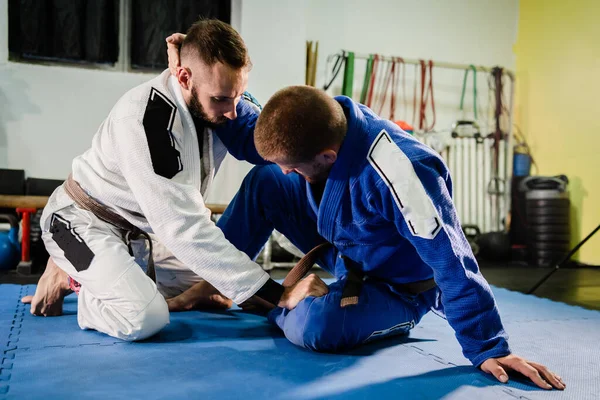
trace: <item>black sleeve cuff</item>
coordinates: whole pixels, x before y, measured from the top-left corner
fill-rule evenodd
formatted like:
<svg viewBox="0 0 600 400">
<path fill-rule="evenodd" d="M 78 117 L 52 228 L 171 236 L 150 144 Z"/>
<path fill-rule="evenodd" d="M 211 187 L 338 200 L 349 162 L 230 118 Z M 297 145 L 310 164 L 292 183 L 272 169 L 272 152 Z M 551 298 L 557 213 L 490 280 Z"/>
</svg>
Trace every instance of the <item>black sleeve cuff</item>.
<svg viewBox="0 0 600 400">
<path fill-rule="evenodd" d="M 284 287 L 280 284 L 276 282 L 272 279 L 269 279 L 255 294 L 255 295 L 272 304 L 276 306 L 279 302 L 280 299 L 284 292 Z"/>
</svg>

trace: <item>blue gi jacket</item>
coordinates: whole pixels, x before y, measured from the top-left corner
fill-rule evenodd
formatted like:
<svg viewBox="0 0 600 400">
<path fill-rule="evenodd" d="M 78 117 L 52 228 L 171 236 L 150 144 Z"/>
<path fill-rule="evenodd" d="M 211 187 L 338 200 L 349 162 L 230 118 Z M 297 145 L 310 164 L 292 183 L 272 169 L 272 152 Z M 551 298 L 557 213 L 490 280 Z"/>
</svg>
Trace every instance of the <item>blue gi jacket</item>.
<svg viewBox="0 0 600 400">
<path fill-rule="evenodd" d="M 439 301 L 434 310 L 445 314 L 466 356 L 476 367 L 488 358 L 505 356 L 510 353 L 506 335 L 490 287 L 479 271 L 476 260 L 464 235 L 452 199 L 452 184 L 448 168 L 437 153 L 400 129 L 396 124 L 380 118 L 368 108 L 343 95 L 335 98 L 344 107 L 348 120 L 348 131 L 326 183 L 322 198 L 318 207 L 312 197 L 311 187 L 307 184 L 309 201 L 317 217 L 319 233 L 336 247 L 340 253 L 357 262 L 367 276 L 392 283 L 406 283 L 434 278 L 438 285 Z M 231 144 L 236 138 L 219 137 L 237 158 L 254 159 L 256 154 L 249 140 L 252 136 L 256 117 L 253 113 L 239 113 L 234 123 L 241 131 L 235 133 L 244 150 L 249 152 L 250 157 L 239 156 Z M 346 275 L 345 259 L 338 256 L 335 271 L 336 278 Z M 227 129 L 231 135 L 237 129 Z"/>
<path fill-rule="evenodd" d="M 510 353 L 506 335 L 490 287 L 480 273 L 475 258 L 463 233 L 452 199 L 452 183 L 447 167 L 439 155 L 431 149 L 400 129 L 396 124 L 378 117 L 368 108 L 345 97 L 336 97 L 337 101 L 345 108 L 348 116 L 348 132 L 329 176 L 317 214 L 319 232 L 324 238 L 333 243 L 342 254 L 359 263 L 366 275 L 392 282 L 404 283 L 434 278 L 439 287 L 441 303 L 436 309 L 444 312 L 463 349 L 463 354 L 476 366 L 488 358 L 504 356 Z M 338 264 L 343 264 L 343 259 L 339 259 Z"/>
</svg>

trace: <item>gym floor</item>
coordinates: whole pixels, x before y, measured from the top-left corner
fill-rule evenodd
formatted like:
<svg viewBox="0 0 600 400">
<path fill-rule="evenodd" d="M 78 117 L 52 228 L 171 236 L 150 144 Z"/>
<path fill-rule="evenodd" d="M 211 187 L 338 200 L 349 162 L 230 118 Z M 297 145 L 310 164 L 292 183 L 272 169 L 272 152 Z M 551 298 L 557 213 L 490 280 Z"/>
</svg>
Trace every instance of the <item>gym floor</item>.
<svg viewBox="0 0 600 400">
<path fill-rule="evenodd" d="M 89 399 L 172 398 L 291 399 L 295 400 L 387 398 L 458 399 L 526 399 L 530 400 L 597 399 L 600 391 L 600 370 L 598 366 L 597 333 L 600 328 L 600 313 L 583 308 L 600 309 L 600 269 L 559 269 L 535 294 L 582 307 L 575 307 L 558 302 L 523 294 L 551 270 L 536 268 L 484 265 L 481 271 L 493 285 L 503 323 L 511 337 L 511 347 L 515 353 L 543 364 L 560 373 L 568 386 L 564 392 L 541 390 L 518 374 L 512 374 L 508 384 L 501 384 L 472 366 L 461 354 L 461 349 L 449 324 L 431 312 L 409 333 L 337 354 L 311 352 L 295 346 L 262 317 L 243 312 L 235 308 L 226 312 L 197 311 L 171 314 L 169 325 L 158 334 L 142 342 L 127 343 L 93 331 L 77 329 L 77 296 L 71 295 L 65 299 L 64 315 L 59 318 L 37 318 L 29 315 L 29 307 L 20 303 L 20 297 L 34 293 L 34 285 L 0 285 L 0 399 L 42 398 Z M 20 277 L 13 273 L 0 274 L 1 283 L 36 283 L 37 277 Z M 283 278 L 288 270 L 279 269 L 272 272 L 273 278 Z M 32 379 L 32 371 L 45 371 Z M 324 271 L 315 269 L 324 278 L 328 277 Z"/>
<path fill-rule="evenodd" d="M 543 284 L 534 292 L 536 296 L 595 310 L 600 310 L 600 268 L 565 268 L 559 269 Z M 540 268 L 521 266 L 515 266 L 481 265 L 481 271 L 490 284 L 511 290 L 526 293 L 541 279 L 553 269 L 549 268 Z"/>
<path fill-rule="evenodd" d="M 600 268 L 562 268 L 557 271 L 542 285 L 535 292 L 536 296 L 553 300 L 594 310 L 600 310 Z M 480 266 L 482 273 L 491 285 L 519 292 L 525 293 L 552 269 L 510 265 L 487 264 L 483 263 Z M 12 271 L 0 273 L 0 283 L 27 284 L 36 284 L 40 275 L 21 276 Z M 289 270 L 276 268 L 270 272 L 274 279 L 283 279 Z M 320 277 L 327 278 L 331 277 L 326 271 L 315 269 Z"/>
</svg>

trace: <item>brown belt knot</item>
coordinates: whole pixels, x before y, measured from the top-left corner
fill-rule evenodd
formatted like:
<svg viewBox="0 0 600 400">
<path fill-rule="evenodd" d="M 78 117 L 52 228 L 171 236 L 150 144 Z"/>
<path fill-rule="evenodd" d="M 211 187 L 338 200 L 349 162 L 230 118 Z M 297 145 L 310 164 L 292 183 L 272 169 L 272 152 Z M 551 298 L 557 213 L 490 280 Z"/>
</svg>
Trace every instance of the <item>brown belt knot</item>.
<svg viewBox="0 0 600 400">
<path fill-rule="evenodd" d="M 71 173 L 63 185 L 65 191 L 74 202 L 81 208 L 90 212 L 100 219 L 126 232 L 123 238 L 128 247 L 129 252 L 133 257 L 133 250 L 131 245 L 131 241 L 143 237 L 149 242 L 149 251 L 148 264 L 146 274 L 156 283 L 156 276 L 153 258 L 153 250 L 152 241 L 148 233 L 143 231 L 90 196 L 82 189 L 78 182 L 73 180 Z"/>
</svg>

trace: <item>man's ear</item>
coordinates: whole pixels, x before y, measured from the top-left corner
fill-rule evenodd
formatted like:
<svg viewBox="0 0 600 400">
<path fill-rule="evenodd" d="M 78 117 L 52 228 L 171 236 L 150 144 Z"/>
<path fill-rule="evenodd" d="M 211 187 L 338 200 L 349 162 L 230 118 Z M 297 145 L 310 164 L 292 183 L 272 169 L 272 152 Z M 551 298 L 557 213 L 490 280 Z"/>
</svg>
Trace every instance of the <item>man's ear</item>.
<svg viewBox="0 0 600 400">
<path fill-rule="evenodd" d="M 192 86 L 191 80 L 192 74 L 191 70 L 189 68 L 185 67 L 177 67 L 177 70 L 176 75 L 180 85 L 184 90 L 191 90 Z"/>
<path fill-rule="evenodd" d="M 335 150 L 331 149 L 327 149 L 323 151 L 318 155 L 318 156 L 324 164 L 331 165 L 337 160 L 337 153 Z"/>
</svg>

